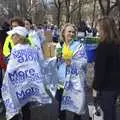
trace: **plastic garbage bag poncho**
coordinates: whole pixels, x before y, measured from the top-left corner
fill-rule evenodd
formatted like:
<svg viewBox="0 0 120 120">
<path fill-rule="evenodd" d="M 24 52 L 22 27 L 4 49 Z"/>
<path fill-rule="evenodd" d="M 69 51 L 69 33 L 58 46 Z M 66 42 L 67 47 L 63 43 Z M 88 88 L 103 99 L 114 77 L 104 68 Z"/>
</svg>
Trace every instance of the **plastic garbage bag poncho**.
<svg viewBox="0 0 120 120">
<path fill-rule="evenodd" d="M 71 59 L 71 64 L 69 66 L 63 62 L 59 65 L 58 74 L 59 74 L 59 78 L 60 82 L 63 81 L 64 85 L 64 90 L 62 100 L 61 106 L 61 110 L 67 110 L 73 112 L 77 114 L 84 114 L 86 109 L 85 100 L 85 92 L 84 88 L 86 79 L 86 74 L 87 62 L 87 58 L 86 53 L 84 47 L 84 45 L 78 41 L 74 41 L 70 46 L 68 49 L 66 46 L 63 46 L 63 58 L 66 59 Z M 65 49 L 68 52 L 64 52 Z M 65 53 L 67 54 L 64 54 Z"/>
<path fill-rule="evenodd" d="M 7 120 L 11 119 L 13 117 L 17 114 L 18 114 L 22 106 L 29 102 L 37 102 L 41 104 L 45 104 L 53 102 L 52 101 L 51 97 L 48 95 L 45 89 L 46 82 L 49 84 L 51 81 L 52 77 L 47 77 L 49 72 L 50 76 L 53 76 L 54 78 L 53 74 L 57 74 L 51 71 L 47 72 L 48 70 L 47 71 L 48 66 L 45 66 L 45 68 L 44 67 L 45 62 L 40 60 L 40 57 L 38 52 L 37 49 L 33 48 L 28 45 L 25 45 L 17 44 L 12 50 L 9 62 L 7 68 L 5 76 L 3 81 L 2 90 L 2 95 L 6 109 L 6 116 Z M 46 69 L 46 72 L 41 71 L 44 69 Z M 52 64 L 51 66 L 49 62 L 49 66 L 52 67 Z M 54 68 L 53 66 L 53 71 L 55 72 Z M 46 76 L 46 80 L 45 78 Z"/>
</svg>

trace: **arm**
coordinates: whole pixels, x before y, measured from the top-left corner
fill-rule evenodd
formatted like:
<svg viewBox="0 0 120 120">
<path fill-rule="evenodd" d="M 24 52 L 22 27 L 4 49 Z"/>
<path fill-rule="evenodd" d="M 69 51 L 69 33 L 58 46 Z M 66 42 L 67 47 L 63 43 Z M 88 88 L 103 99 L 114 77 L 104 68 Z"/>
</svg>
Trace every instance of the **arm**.
<svg viewBox="0 0 120 120">
<path fill-rule="evenodd" d="M 6 68 L 6 64 L 5 64 L 2 52 L 2 46 L 0 44 L 0 67 L 5 70 Z"/>
<path fill-rule="evenodd" d="M 94 67 L 94 69 L 95 71 L 93 84 L 93 88 L 97 90 L 100 89 L 101 89 L 101 88 L 104 83 L 103 84 L 104 80 L 105 74 L 106 69 L 105 71 L 106 66 L 106 62 L 107 58 L 106 53 L 106 46 L 104 44 L 100 44 L 97 49 L 96 52 L 95 69 Z"/>
<path fill-rule="evenodd" d="M 11 50 L 14 45 L 11 39 L 11 36 L 8 36 L 5 41 L 3 48 L 3 54 L 6 58 L 7 57 L 10 55 Z M 11 49 L 9 45 L 9 43 L 11 45 Z"/>
<path fill-rule="evenodd" d="M 80 66 L 81 63 L 83 65 L 81 66 L 86 66 L 87 62 L 87 57 L 84 45 L 80 43 L 80 45 L 78 46 L 80 46 L 76 52 L 75 53 L 72 60 L 74 64 L 75 63 L 78 64 Z"/>
<path fill-rule="evenodd" d="M 38 48 L 39 52 L 40 55 L 42 59 L 44 59 L 43 52 L 40 41 L 39 37 L 37 33 L 37 32 L 34 31 L 34 32 L 30 34 L 32 38 L 32 46 Z"/>
<path fill-rule="evenodd" d="M 81 44 L 80 42 L 80 47 L 76 52 L 76 53 L 73 58 L 72 61 L 73 65 L 74 63 L 77 68 L 79 74 L 79 78 L 83 87 L 87 85 L 86 81 L 87 79 L 86 80 L 87 76 L 86 73 L 87 75 L 87 57 L 85 49 L 84 44 Z"/>
</svg>

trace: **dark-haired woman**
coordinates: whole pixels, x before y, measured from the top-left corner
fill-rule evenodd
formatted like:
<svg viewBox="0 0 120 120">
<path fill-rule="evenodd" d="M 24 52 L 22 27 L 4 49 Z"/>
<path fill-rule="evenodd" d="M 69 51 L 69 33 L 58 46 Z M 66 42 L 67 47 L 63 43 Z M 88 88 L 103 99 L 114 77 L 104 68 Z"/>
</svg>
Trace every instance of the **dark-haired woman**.
<svg viewBox="0 0 120 120">
<path fill-rule="evenodd" d="M 104 16 L 106 17 L 104 17 L 99 19 L 98 22 L 97 27 L 101 41 L 96 50 L 95 70 L 95 74 L 93 84 L 93 89 L 97 90 L 98 92 L 97 97 L 104 114 L 104 120 L 116 120 L 116 100 L 119 94 L 120 88 L 120 38 L 114 21 L 113 18 Z"/>
</svg>

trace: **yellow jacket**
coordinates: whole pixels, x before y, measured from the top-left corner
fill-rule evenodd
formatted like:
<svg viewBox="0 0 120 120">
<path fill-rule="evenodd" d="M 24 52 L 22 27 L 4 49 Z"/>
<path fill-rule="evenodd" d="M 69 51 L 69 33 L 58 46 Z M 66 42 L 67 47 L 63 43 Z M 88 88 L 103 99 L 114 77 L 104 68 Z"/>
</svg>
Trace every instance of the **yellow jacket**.
<svg viewBox="0 0 120 120">
<path fill-rule="evenodd" d="M 11 51 L 12 47 L 13 49 L 14 44 L 12 40 L 11 35 L 8 35 L 5 41 L 3 48 L 3 54 L 6 58 L 7 57 L 10 55 Z"/>
<path fill-rule="evenodd" d="M 14 43 L 13 43 L 11 35 L 8 35 L 5 41 L 3 48 L 3 54 L 6 58 L 7 57 L 10 55 L 11 51 L 14 46 Z M 31 36 L 28 36 L 29 41 L 32 47 L 33 47 L 32 38 Z"/>
</svg>

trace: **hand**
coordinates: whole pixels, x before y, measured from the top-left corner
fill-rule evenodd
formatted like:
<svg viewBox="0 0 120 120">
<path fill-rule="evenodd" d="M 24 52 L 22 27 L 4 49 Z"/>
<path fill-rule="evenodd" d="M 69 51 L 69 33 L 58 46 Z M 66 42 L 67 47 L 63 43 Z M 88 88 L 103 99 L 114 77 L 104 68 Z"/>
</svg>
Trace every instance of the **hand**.
<svg viewBox="0 0 120 120">
<path fill-rule="evenodd" d="M 62 48 L 57 48 L 56 55 L 59 59 L 60 58 L 62 57 Z"/>
<path fill-rule="evenodd" d="M 61 59 L 62 57 L 63 56 L 59 54 L 55 56 L 58 58 Z"/>
<path fill-rule="evenodd" d="M 92 92 L 93 97 L 97 97 L 97 92 L 94 88 Z"/>
<path fill-rule="evenodd" d="M 65 59 L 65 63 L 68 65 L 71 65 L 71 59 L 67 59 L 66 61 Z"/>
</svg>

